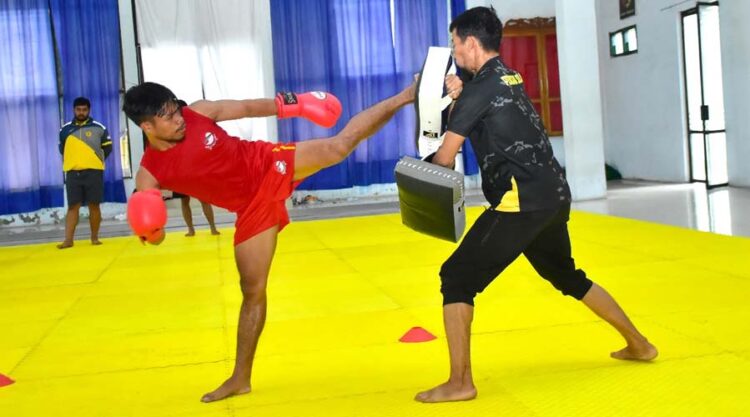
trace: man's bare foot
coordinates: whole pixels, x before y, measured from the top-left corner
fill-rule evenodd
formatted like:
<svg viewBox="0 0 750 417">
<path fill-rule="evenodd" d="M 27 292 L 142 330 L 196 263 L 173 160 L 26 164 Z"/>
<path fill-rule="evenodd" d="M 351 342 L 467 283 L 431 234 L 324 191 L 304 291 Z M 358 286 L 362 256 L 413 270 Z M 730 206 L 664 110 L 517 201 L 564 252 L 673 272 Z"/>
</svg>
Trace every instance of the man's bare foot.
<svg viewBox="0 0 750 417">
<path fill-rule="evenodd" d="M 220 232 L 219 231 L 215 229 L 211 229 L 211 235 L 220 235 Z"/>
<path fill-rule="evenodd" d="M 658 354 L 656 347 L 647 341 L 637 344 L 630 344 L 621 350 L 611 353 L 610 356 L 615 359 L 625 360 L 646 361 L 650 361 L 656 358 Z"/>
<path fill-rule="evenodd" d="M 91 242 L 92 245 L 102 245 L 102 242 L 97 239 L 92 239 Z"/>
<path fill-rule="evenodd" d="M 474 399 L 477 395 L 477 391 L 473 384 L 467 385 L 463 385 L 447 382 L 430 390 L 421 392 L 415 396 L 415 400 L 424 403 L 431 403 L 455 401 L 464 401 Z"/>
<path fill-rule="evenodd" d="M 194 230 L 190 230 L 184 235 L 187 237 L 191 237 L 195 235 L 195 231 Z"/>
<path fill-rule="evenodd" d="M 65 241 L 55 246 L 59 249 L 64 249 L 69 248 L 73 246 L 73 242 L 71 241 Z"/>
<path fill-rule="evenodd" d="M 206 394 L 201 399 L 201 401 L 207 403 L 217 401 L 232 396 L 246 394 L 252 390 L 248 382 L 242 382 L 237 379 L 230 378 L 214 391 Z"/>
</svg>

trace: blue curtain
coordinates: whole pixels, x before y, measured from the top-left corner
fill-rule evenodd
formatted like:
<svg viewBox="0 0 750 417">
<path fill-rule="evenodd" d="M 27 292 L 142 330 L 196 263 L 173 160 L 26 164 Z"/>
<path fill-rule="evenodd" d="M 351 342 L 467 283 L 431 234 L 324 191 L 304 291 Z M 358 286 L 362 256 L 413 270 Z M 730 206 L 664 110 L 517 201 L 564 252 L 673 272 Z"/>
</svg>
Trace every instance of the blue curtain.
<svg viewBox="0 0 750 417">
<path fill-rule="evenodd" d="M 105 184 L 104 201 L 125 202 L 126 197 L 123 183 L 119 141 L 120 131 L 119 91 L 120 87 L 120 44 L 118 4 L 117 0 L 50 0 L 56 39 L 60 54 L 63 84 L 63 111 L 65 122 L 73 119 L 73 99 L 79 96 L 88 97 L 91 101 L 91 116 L 108 128 L 113 141 L 112 151 L 106 162 L 104 177 Z"/>
<path fill-rule="evenodd" d="M 429 46 L 448 46 L 448 8 L 446 2 L 430 0 L 395 0 L 392 20 L 389 0 L 273 0 L 271 4 L 274 62 L 277 89 L 281 91 L 300 91 L 319 90 L 333 92 L 341 101 L 344 109 L 340 122 L 331 130 L 322 129 L 300 119 L 278 121 L 280 141 L 293 142 L 331 135 L 341 129 L 352 116 L 378 101 L 396 93 L 412 81 L 413 74 L 420 70 Z M 398 159 L 404 155 L 416 155 L 415 133 L 416 121 L 413 106 L 403 109 L 374 137 L 360 145 L 354 153 L 343 163 L 322 171 L 303 182 L 299 189 L 333 189 L 394 182 L 393 170 Z"/>
<path fill-rule="evenodd" d="M 451 8 L 451 19 L 455 19 L 455 18 L 466 10 L 466 7 L 465 0 L 450 0 Z"/>
<path fill-rule="evenodd" d="M 426 52 L 429 46 L 448 46 L 449 26 L 447 4 L 441 1 L 427 0 L 415 0 L 403 1 L 395 0 L 394 4 L 395 28 L 395 49 L 398 75 L 403 85 L 419 70 L 424 62 Z M 463 145 L 464 171 L 467 175 L 473 175 L 479 173 L 475 155 L 468 139 Z M 451 0 L 450 9 L 451 20 L 465 11 L 465 0 Z M 410 111 L 401 113 L 407 126 L 416 126 L 416 120 L 414 112 Z M 407 154 L 417 154 L 415 149 Z"/>
<path fill-rule="evenodd" d="M 396 68 L 396 75 L 400 85 L 406 85 L 413 80 L 413 76 L 421 70 L 428 50 L 430 46 L 448 46 L 448 32 L 447 5 L 445 1 L 425 0 L 415 0 L 403 1 L 396 0 L 394 4 L 394 20 Z M 407 140 L 407 155 L 416 155 L 416 117 L 414 109 L 410 107 L 407 111 L 402 111 L 398 116 L 405 127 L 405 133 Z"/>
<path fill-rule="evenodd" d="M 412 2 L 396 2 L 395 17 L 396 32 L 395 41 L 391 31 L 390 0 L 284 0 L 271 3 L 276 85 L 279 90 L 305 91 L 317 89 L 334 92 L 342 102 L 344 109 L 340 123 L 331 131 L 311 126 L 307 121 L 279 121 L 279 138 L 294 141 L 331 135 L 341 128 L 355 114 L 378 101 L 396 93 L 411 82 L 413 74 L 420 69 L 428 46 L 448 43 L 443 22 L 447 21 L 445 4 L 423 0 Z M 403 109 L 373 138 L 361 144 L 345 162 L 322 171 L 304 182 L 300 189 L 331 189 L 394 182 L 393 171 L 396 162 L 402 155 L 415 155 L 415 119 L 413 107 Z M 310 27 L 327 28 L 327 30 L 311 31 Z M 443 34 L 441 43 L 438 33 Z M 443 26 L 441 32 L 436 26 Z"/>
<path fill-rule="evenodd" d="M 331 135 L 342 128 L 351 117 L 370 105 L 397 93 L 403 86 L 395 76 L 395 62 L 391 32 L 389 0 L 286 0 L 271 2 L 274 60 L 277 90 L 304 91 L 315 90 L 330 91 L 340 99 L 344 110 L 339 123 L 331 130 L 321 129 L 301 120 L 283 120 L 279 122 L 279 136 L 281 141 L 298 141 Z M 345 162 L 321 171 L 301 184 L 300 189 L 334 189 L 362 185 L 393 182 L 393 169 L 400 156 L 406 152 L 410 136 L 404 134 L 414 126 L 405 129 L 397 120 L 392 120 L 370 140 L 362 143 Z"/>
<path fill-rule="evenodd" d="M 57 134 L 59 130 L 58 97 L 52 34 L 47 0 L 2 0 L 0 4 L 0 129 L 3 133 L 0 137 L 0 214 L 5 214 L 34 211 L 43 207 L 61 206 L 63 202 L 61 159 L 57 147 Z"/>
</svg>

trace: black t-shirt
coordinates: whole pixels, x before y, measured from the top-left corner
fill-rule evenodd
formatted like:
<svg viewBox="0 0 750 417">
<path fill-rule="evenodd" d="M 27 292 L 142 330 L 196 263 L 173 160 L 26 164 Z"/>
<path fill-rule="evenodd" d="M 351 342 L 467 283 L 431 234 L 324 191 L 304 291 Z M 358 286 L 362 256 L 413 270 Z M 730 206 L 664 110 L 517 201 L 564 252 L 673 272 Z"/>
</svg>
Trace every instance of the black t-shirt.
<svg viewBox="0 0 750 417">
<path fill-rule="evenodd" d="M 482 177 L 483 192 L 488 201 L 496 210 L 512 212 L 554 209 L 570 200 L 570 191 L 562 169 L 553 155 L 552 147 L 540 117 L 523 89 L 523 81 L 520 74 L 506 67 L 498 56 L 484 64 L 471 81 L 465 82 L 462 93 L 454 105 L 448 124 L 448 130 L 463 136 L 468 136 L 475 152 Z"/>
</svg>

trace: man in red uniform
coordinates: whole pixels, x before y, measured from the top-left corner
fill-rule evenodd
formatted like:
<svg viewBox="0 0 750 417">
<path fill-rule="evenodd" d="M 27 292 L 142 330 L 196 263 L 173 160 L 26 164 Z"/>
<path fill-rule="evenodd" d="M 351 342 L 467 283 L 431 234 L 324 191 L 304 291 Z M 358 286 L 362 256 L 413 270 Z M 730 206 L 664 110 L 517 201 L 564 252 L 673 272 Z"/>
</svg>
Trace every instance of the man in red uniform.
<svg viewBox="0 0 750 417">
<path fill-rule="evenodd" d="M 277 241 L 277 235 L 289 221 L 284 202 L 300 181 L 324 168 L 337 164 L 349 155 L 361 141 L 373 135 L 401 108 L 415 100 L 415 85 L 411 85 L 398 94 L 378 103 L 354 116 L 340 132 L 333 137 L 306 141 L 295 144 L 275 144 L 259 141 L 245 141 L 227 134 L 216 122 L 247 117 L 287 117 L 300 116 L 326 127 L 333 127 L 341 112 L 341 105 L 335 97 L 324 93 L 280 94 L 274 99 L 199 101 L 181 109 L 173 92 L 163 86 L 153 83 L 144 83 L 127 90 L 123 108 L 128 117 L 142 128 L 149 142 L 136 177 L 137 192 L 131 199 L 128 210 L 129 223 L 142 240 L 157 244 L 164 239 L 165 208 L 160 196 L 148 194 L 161 187 L 185 194 L 237 213 L 236 230 L 234 239 L 236 260 L 243 297 L 238 326 L 236 359 L 233 374 L 215 390 L 202 396 L 202 402 L 212 402 L 233 395 L 248 393 L 251 389 L 250 381 L 253 359 L 266 316 L 266 284 Z"/>
</svg>

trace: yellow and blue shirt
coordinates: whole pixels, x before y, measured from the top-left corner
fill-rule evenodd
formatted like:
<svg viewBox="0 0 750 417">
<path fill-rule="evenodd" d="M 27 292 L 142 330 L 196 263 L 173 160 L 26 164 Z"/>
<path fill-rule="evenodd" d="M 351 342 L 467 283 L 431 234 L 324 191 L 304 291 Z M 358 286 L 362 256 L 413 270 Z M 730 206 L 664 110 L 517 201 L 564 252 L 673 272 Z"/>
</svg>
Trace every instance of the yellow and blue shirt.
<svg viewBox="0 0 750 417">
<path fill-rule="evenodd" d="M 59 148 L 60 152 L 63 156 L 63 171 L 93 169 L 104 170 L 104 161 L 110 153 L 112 149 L 112 142 L 106 127 L 90 118 L 83 122 L 79 122 L 74 120 L 62 126 L 59 136 Z"/>
</svg>

